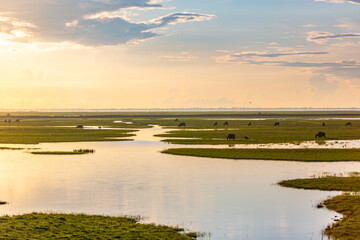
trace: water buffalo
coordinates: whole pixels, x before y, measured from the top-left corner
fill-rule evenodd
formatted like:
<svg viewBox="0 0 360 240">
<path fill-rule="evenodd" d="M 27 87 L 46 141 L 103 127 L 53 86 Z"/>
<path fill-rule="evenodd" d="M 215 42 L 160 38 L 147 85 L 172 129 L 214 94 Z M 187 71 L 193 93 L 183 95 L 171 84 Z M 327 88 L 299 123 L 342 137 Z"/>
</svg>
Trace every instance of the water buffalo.
<svg viewBox="0 0 360 240">
<path fill-rule="evenodd" d="M 322 125 L 324 128 L 326 126 L 325 122 L 323 122 Z"/>
<path fill-rule="evenodd" d="M 352 126 L 352 123 L 350 122 L 348 122 L 344 125 L 347 126 Z"/>
<path fill-rule="evenodd" d="M 186 126 L 185 122 L 181 122 L 183 123 L 179 123 L 178 127 L 185 127 Z"/>
<path fill-rule="evenodd" d="M 218 124 L 218 122 L 215 122 L 213 126 L 217 126 Z"/>
<path fill-rule="evenodd" d="M 276 127 L 277 125 L 279 128 L 280 124 L 279 122 L 275 122 L 274 126 Z"/>
<path fill-rule="evenodd" d="M 235 134 L 230 134 L 232 133 L 228 134 L 227 139 L 228 140 L 235 140 Z"/>
<path fill-rule="evenodd" d="M 324 132 L 318 132 L 315 136 L 315 138 L 319 138 L 326 137 L 326 133 Z"/>
<path fill-rule="evenodd" d="M 222 125 L 227 126 L 230 124 L 227 122 L 228 121 L 224 122 L 224 124 Z"/>
<path fill-rule="evenodd" d="M 244 138 L 245 140 L 249 140 L 249 137 L 245 136 Z"/>
<path fill-rule="evenodd" d="M 251 126 L 253 124 L 250 122 L 249 121 L 248 126 Z"/>
<path fill-rule="evenodd" d="M 79 129 L 83 129 L 85 127 L 83 125 L 79 125 L 75 128 Z"/>
<path fill-rule="evenodd" d="M 178 122 L 180 120 L 177 118 L 176 117 L 175 122 Z"/>
</svg>

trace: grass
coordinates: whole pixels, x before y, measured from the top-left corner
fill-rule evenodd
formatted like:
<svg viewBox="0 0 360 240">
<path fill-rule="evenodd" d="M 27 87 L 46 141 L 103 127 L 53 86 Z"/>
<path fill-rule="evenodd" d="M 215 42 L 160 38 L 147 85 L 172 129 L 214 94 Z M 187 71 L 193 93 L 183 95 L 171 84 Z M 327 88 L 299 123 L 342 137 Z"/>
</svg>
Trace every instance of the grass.
<svg viewBox="0 0 360 240">
<path fill-rule="evenodd" d="M 81 155 L 93 153 L 96 151 L 92 149 L 75 149 L 77 150 L 69 151 L 42 151 L 30 152 L 31 154 L 40 155 Z"/>
<path fill-rule="evenodd" d="M 38 155 L 82 155 L 87 154 L 86 152 L 82 152 L 66 151 L 40 151 L 38 152 L 31 152 L 31 154 Z"/>
<path fill-rule="evenodd" d="M 214 145 L 223 144 L 254 144 L 277 143 L 284 143 L 310 141 L 319 140 L 315 138 L 315 134 L 321 131 L 325 131 L 327 136 L 326 140 L 347 140 L 360 139 L 360 120 L 352 120 L 353 127 L 345 127 L 346 120 L 331 120 L 323 121 L 319 120 L 291 119 L 283 120 L 279 119 L 259 121 L 253 121 L 251 126 L 247 125 L 250 120 L 228 120 L 229 124 L 229 128 L 224 128 L 223 126 L 215 127 L 213 125 L 214 120 L 189 119 L 186 121 L 187 127 L 184 129 L 180 129 L 176 131 L 172 130 L 164 134 L 156 135 L 159 137 L 166 138 L 161 141 L 174 144 L 210 144 Z M 226 138 L 229 133 L 236 134 L 236 141 L 227 141 Z M 274 127 L 274 121 L 280 122 L 280 127 Z M 322 122 L 326 122 L 326 126 L 322 128 Z M 249 140 L 244 139 L 245 135 Z M 177 138 L 187 138 L 185 139 L 175 139 Z M 162 124 L 167 124 L 165 123 L 158 122 Z M 221 123 L 224 121 L 217 121 Z M 169 125 L 175 123 L 168 123 Z"/>
<path fill-rule="evenodd" d="M 175 227 L 171 227 L 152 224 L 142 224 L 138 223 L 139 219 L 128 217 L 112 217 L 98 216 L 79 214 L 49 214 L 34 213 L 16 216 L 8 216 L 0 217 L 0 238 L 5 239 L 85 239 L 126 239 L 130 240 L 135 239 L 163 239 L 186 240 L 195 239 L 196 233 L 186 234 L 182 233 L 183 229 Z"/>
<path fill-rule="evenodd" d="M 325 233 L 333 239 L 342 240 L 356 240 L 360 239 L 360 195 L 346 193 L 344 194 L 325 201 L 325 202 L 317 206 L 325 206 L 330 210 L 336 211 L 344 216 L 342 220 L 326 228 Z M 325 176 L 327 177 L 303 179 L 298 179 L 283 181 L 279 183 L 282 186 L 287 187 L 316 190 L 334 191 L 359 192 L 360 190 L 360 177 L 356 176 L 345 177 Z"/>
<path fill-rule="evenodd" d="M 360 192 L 360 177 L 343 177 L 328 176 L 324 177 L 314 178 L 302 179 L 298 179 L 282 181 L 278 184 L 285 187 L 297 188 L 302 189 L 319 190 L 328 191 L 341 191 L 356 192 Z"/>
<path fill-rule="evenodd" d="M 82 129 L 71 128 L 57 127 L 6 127 L 4 128 L 0 128 L 0 143 L 11 144 L 36 144 L 44 142 L 71 142 L 94 141 L 114 141 L 129 140 L 124 138 L 134 136 L 132 133 L 137 130 L 104 130 Z"/>
<path fill-rule="evenodd" d="M 175 148 L 173 149 L 168 149 L 161 152 L 163 153 L 177 155 L 201 157 L 215 158 L 230 159 L 243 159 L 266 160 L 282 160 L 291 161 L 314 162 L 329 162 L 352 161 L 360 161 L 360 149 L 213 149 L 209 148 L 205 149 L 187 148 Z"/>
</svg>

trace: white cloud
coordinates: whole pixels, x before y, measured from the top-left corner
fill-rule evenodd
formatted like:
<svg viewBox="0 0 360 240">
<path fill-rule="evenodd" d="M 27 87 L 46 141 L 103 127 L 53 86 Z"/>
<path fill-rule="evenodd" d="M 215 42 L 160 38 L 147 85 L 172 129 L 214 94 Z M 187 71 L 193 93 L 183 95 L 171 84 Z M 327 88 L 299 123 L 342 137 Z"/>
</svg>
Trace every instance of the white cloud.
<svg viewBox="0 0 360 240">
<path fill-rule="evenodd" d="M 314 0 L 317 2 L 322 2 L 337 3 L 349 3 L 356 4 L 360 4 L 360 0 Z"/>
<path fill-rule="evenodd" d="M 66 0 L 57 1 L 39 0 L 30 3 L 28 0 L 0 0 L 1 10 L 3 12 L 0 16 L 0 35 L 5 36 L 8 41 L 37 42 L 71 42 L 83 45 L 93 46 L 104 45 L 115 45 L 141 41 L 162 35 L 162 34 L 154 32 L 159 28 L 169 25 L 180 23 L 211 20 L 215 17 L 214 15 L 185 12 L 177 12 L 153 19 L 149 21 L 140 23 L 134 22 L 130 20 L 133 15 L 135 10 L 141 10 L 163 9 L 163 1 L 155 0 L 76 0 L 78 1 Z"/>
</svg>

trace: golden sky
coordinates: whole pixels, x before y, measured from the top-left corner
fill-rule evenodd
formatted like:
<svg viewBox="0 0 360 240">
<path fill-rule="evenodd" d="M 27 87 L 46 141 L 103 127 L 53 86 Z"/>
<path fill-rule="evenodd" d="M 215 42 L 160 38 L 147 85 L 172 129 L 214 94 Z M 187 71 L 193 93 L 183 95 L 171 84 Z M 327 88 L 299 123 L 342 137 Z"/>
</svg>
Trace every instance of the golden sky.
<svg viewBox="0 0 360 240">
<path fill-rule="evenodd" d="M 100 1 L 90 0 L 33 0 L 0 0 L 0 109 L 83 108 L 175 108 L 210 107 L 360 107 L 360 14 L 359 0 L 296 0 L 206 1 L 175 0 L 171 1 L 125 0 Z"/>
</svg>

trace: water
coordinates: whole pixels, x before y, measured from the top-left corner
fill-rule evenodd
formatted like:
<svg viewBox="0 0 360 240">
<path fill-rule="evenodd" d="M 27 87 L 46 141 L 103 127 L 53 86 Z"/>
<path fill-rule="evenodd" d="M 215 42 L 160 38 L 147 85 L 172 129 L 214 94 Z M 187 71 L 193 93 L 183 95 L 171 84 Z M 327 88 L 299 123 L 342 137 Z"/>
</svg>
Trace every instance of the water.
<svg viewBox="0 0 360 240">
<path fill-rule="evenodd" d="M 283 188 L 275 184 L 280 180 L 319 175 L 324 172 L 333 173 L 342 173 L 360 171 L 360 163 L 310 163 L 263 161 L 237 161 L 177 156 L 161 154 L 160 151 L 169 146 L 160 142 L 153 135 L 165 131 L 157 127 L 152 129 L 141 129 L 132 142 L 49 143 L 37 145 L 25 145 L 25 147 L 40 147 L 44 150 L 51 150 L 96 149 L 96 154 L 76 156 L 46 156 L 32 155 L 24 151 L 0 151 L 0 200 L 11 203 L 0 207 L 0 214 L 16 214 L 37 211 L 82 212 L 92 214 L 102 214 L 114 216 L 127 215 L 140 215 L 145 217 L 145 222 L 184 226 L 187 230 L 211 233 L 203 239 L 264 239 L 268 240 L 291 239 L 297 240 L 312 239 L 321 239 L 321 232 L 332 220 L 337 213 L 315 208 L 317 203 L 339 193 L 333 192 L 309 191 Z M 1 147 L 21 147 L 21 145 L 1 145 Z"/>
</svg>

